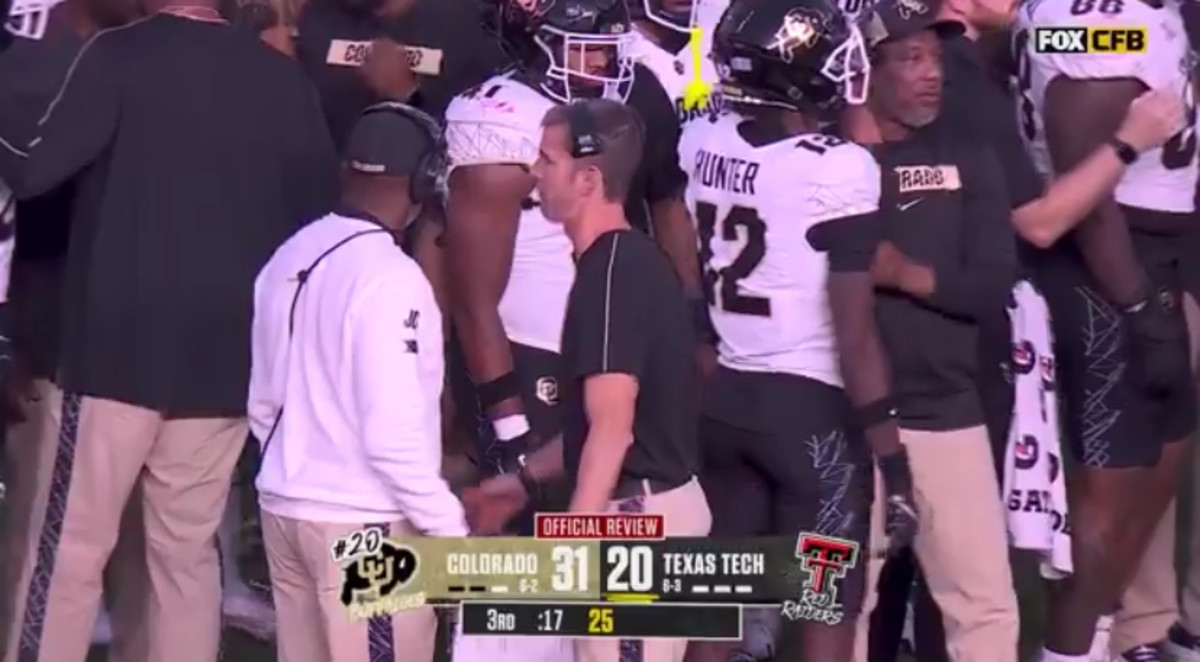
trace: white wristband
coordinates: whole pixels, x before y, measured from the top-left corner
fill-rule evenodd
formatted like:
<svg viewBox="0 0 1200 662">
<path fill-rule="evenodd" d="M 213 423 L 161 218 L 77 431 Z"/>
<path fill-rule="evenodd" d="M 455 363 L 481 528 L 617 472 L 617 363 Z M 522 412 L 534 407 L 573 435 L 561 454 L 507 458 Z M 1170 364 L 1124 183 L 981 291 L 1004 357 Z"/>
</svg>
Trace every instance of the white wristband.
<svg viewBox="0 0 1200 662">
<path fill-rule="evenodd" d="M 524 414 L 517 414 L 503 417 L 492 422 L 493 428 L 499 442 L 505 442 L 513 440 L 529 432 L 531 428 L 527 418 Z"/>
</svg>

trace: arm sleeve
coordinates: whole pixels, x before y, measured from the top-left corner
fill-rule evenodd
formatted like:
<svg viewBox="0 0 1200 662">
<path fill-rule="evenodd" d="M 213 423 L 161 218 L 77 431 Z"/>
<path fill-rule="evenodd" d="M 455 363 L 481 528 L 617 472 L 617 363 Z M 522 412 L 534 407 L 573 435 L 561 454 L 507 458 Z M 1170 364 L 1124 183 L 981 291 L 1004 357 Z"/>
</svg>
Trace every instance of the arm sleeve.
<svg viewBox="0 0 1200 662">
<path fill-rule="evenodd" d="M 647 359 L 649 338 L 641 326 L 644 321 L 642 314 L 645 288 L 638 284 L 643 277 L 630 246 L 623 246 L 629 239 L 621 233 L 614 233 L 612 243 L 602 248 L 605 252 L 602 259 L 592 261 L 577 275 L 576 290 L 571 301 L 573 322 L 571 332 L 576 334 L 577 348 L 575 363 L 572 367 L 575 376 L 581 378 L 604 373 L 622 373 L 639 376 Z"/>
<path fill-rule="evenodd" d="M 640 169 L 646 180 L 646 203 L 651 205 L 679 195 L 688 180 L 680 167 L 678 150 L 681 134 L 680 124 L 672 101 L 652 71 L 642 65 L 636 65 L 634 86 L 640 88 L 636 97 L 631 94 L 631 100 L 643 123 L 644 145 Z"/>
<path fill-rule="evenodd" d="M 993 154 L 987 151 L 968 154 L 962 159 L 965 206 L 963 259 L 960 265 L 935 269 L 935 289 L 925 303 L 947 313 L 974 319 L 985 311 L 993 309 L 1004 301 L 1013 284 L 1016 266 L 1015 237 L 1011 222 L 1011 207 L 1002 184 L 1002 172 Z"/>
<path fill-rule="evenodd" d="M 441 476 L 440 383 L 426 383 L 422 378 L 422 363 L 441 362 L 442 343 L 431 341 L 435 329 L 440 334 L 440 317 L 425 284 L 416 268 L 410 271 L 390 271 L 387 278 L 379 278 L 354 306 L 351 322 L 354 326 L 351 352 L 355 403 L 363 442 L 370 464 L 388 487 L 407 518 L 421 531 L 433 536 L 459 536 L 467 534 L 462 507 Z"/>
<path fill-rule="evenodd" d="M 36 129 L 18 129 L 12 139 L 6 136 L 0 142 L 0 177 L 7 182 L 19 198 L 30 198 L 42 194 L 65 182 L 95 159 L 111 141 L 116 130 L 119 112 L 119 82 L 116 71 L 105 48 L 106 33 L 102 32 L 92 38 L 82 49 L 73 64 L 61 88 L 42 117 Z M 31 141 L 26 138 L 36 135 Z"/>
<path fill-rule="evenodd" d="M 807 234 L 808 241 L 815 250 L 827 253 L 830 270 L 834 272 L 860 272 L 869 271 L 876 247 L 882 235 L 882 222 L 879 214 L 881 193 L 881 171 L 873 156 L 864 149 L 855 145 L 847 144 L 818 157 L 819 161 L 800 170 L 812 182 L 808 198 L 809 218 L 812 224 Z"/>
</svg>

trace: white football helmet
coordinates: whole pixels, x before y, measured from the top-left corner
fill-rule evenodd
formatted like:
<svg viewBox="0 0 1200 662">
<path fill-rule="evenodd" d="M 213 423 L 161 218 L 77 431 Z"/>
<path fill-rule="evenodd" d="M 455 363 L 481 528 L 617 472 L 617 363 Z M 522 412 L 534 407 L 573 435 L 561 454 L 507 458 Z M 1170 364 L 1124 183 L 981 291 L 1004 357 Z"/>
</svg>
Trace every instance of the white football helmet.
<svg viewBox="0 0 1200 662">
<path fill-rule="evenodd" d="M 8 31 L 17 36 L 35 40 L 41 39 L 45 32 L 48 22 L 50 11 L 63 0 L 12 0 L 12 5 L 5 26 Z"/>
</svg>

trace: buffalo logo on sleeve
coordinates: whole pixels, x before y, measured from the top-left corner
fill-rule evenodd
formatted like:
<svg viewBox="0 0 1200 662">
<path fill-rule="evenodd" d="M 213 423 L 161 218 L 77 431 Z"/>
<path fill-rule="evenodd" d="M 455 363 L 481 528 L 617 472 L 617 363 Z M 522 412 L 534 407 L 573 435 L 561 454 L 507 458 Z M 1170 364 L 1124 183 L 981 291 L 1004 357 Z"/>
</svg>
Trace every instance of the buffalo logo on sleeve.
<svg viewBox="0 0 1200 662">
<path fill-rule="evenodd" d="M 549 406 L 557 405 L 559 400 L 558 386 L 556 378 L 551 377 L 542 377 L 537 379 L 535 387 L 536 396 L 540 401 Z"/>
<path fill-rule="evenodd" d="M 414 550 L 385 539 L 375 553 L 361 556 L 342 568 L 343 578 L 340 596 L 341 603 L 348 607 L 355 603 L 372 602 L 385 599 L 410 583 L 417 574 L 418 566 L 418 556 Z"/>
<path fill-rule="evenodd" d="M 1015 468 L 1023 470 L 1031 469 L 1037 464 L 1039 452 L 1039 445 L 1037 439 L 1030 435 L 1024 435 L 1021 440 L 1016 443 L 1014 448 Z"/>
</svg>

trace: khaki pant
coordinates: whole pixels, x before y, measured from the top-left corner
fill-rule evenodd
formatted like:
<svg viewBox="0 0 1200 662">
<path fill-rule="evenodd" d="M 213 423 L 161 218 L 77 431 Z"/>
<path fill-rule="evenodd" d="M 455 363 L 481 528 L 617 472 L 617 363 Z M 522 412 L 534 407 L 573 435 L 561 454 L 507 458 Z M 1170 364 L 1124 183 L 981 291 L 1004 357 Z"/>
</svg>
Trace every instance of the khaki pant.
<svg viewBox="0 0 1200 662">
<path fill-rule="evenodd" d="M 83 662 L 100 602 L 104 569 L 119 575 L 114 611 L 117 657 L 128 661 L 214 662 L 220 643 L 219 565 L 214 536 L 228 495 L 232 470 L 245 438 L 246 426 L 242 419 L 165 419 L 156 412 L 113 401 L 64 394 L 46 381 L 38 385 L 38 413 L 15 433 L 11 449 L 25 478 L 17 490 L 30 513 L 11 542 L 21 562 L 14 565 L 13 588 L 5 626 L 8 632 L 3 662 Z"/>
<path fill-rule="evenodd" d="M 1192 522 L 1188 574 L 1181 598 L 1182 606 L 1177 598 L 1177 581 L 1175 565 L 1176 507 L 1173 501 L 1155 530 L 1133 579 L 1121 600 L 1121 607 L 1116 615 L 1112 631 L 1111 650 L 1118 654 L 1139 645 L 1154 643 L 1164 639 L 1170 626 L 1179 619 L 1191 633 L 1200 633 L 1200 489 L 1193 487 Z M 1194 366 L 1198 364 L 1197 356 L 1200 351 L 1200 309 L 1191 295 L 1185 295 L 1183 299 Z M 1200 476 L 1200 454 L 1194 454 L 1189 478 L 1195 483 Z"/>
<path fill-rule="evenodd" d="M 437 622 L 433 607 L 422 607 L 390 617 L 378 617 L 367 620 L 353 620 L 340 600 L 343 571 L 333 561 L 330 550 L 335 540 L 365 526 L 361 525 L 302 521 L 276 515 L 263 511 L 262 526 L 277 621 L 278 659 L 282 662 L 430 662 L 433 658 L 436 639 Z M 389 523 L 389 533 L 396 536 L 415 535 L 407 524 Z"/>
<path fill-rule="evenodd" d="M 909 456 L 921 526 L 913 547 L 930 590 L 943 615 L 949 658 L 955 662 L 1017 662 L 1019 627 L 1018 607 L 1009 562 L 1005 511 L 1000 495 L 990 442 L 984 426 L 947 432 L 901 430 L 900 436 Z M 867 661 L 870 615 L 877 601 L 876 587 L 883 563 L 883 524 L 882 484 L 877 474 L 875 507 L 872 516 L 872 554 L 868 564 L 866 602 L 856 625 L 855 662 Z"/>
<path fill-rule="evenodd" d="M 610 503 L 609 512 L 640 512 L 664 515 L 664 533 L 671 537 L 704 537 L 709 533 L 712 523 L 711 514 L 703 491 L 697 479 L 693 478 L 689 483 L 669 491 Z M 677 639 L 629 640 L 607 639 L 580 639 L 575 642 L 575 662 L 617 662 L 628 658 L 623 653 L 633 650 L 636 660 L 643 662 L 682 662 L 687 649 L 687 640 Z"/>
</svg>

